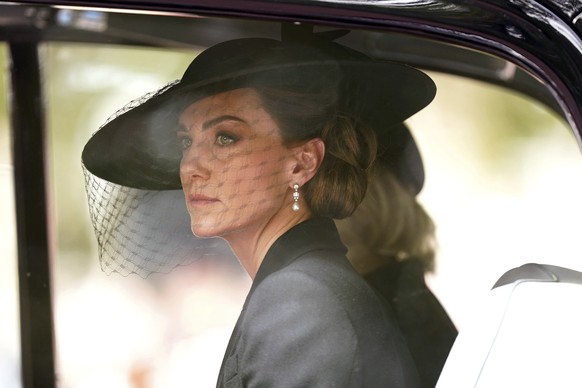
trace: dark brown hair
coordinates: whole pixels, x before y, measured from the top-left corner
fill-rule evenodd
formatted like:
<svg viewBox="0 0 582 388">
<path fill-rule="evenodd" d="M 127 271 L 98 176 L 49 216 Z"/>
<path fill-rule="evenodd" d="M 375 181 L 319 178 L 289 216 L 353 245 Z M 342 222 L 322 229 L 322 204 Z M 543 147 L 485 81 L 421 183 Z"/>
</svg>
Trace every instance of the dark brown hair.
<svg viewBox="0 0 582 388">
<path fill-rule="evenodd" d="M 337 105 L 338 96 L 334 95 L 334 88 L 317 88 L 320 90 L 306 90 L 299 92 L 266 87 L 256 88 L 267 111 L 279 125 L 285 143 L 290 146 L 315 138 L 322 138 L 326 149 L 323 161 L 316 175 L 301 188 L 307 204 L 314 215 L 339 219 L 351 215 L 363 199 L 367 188 L 369 171 L 376 155 L 377 143 L 375 133 L 359 119 L 350 116 L 338 110 Z"/>
</svg>

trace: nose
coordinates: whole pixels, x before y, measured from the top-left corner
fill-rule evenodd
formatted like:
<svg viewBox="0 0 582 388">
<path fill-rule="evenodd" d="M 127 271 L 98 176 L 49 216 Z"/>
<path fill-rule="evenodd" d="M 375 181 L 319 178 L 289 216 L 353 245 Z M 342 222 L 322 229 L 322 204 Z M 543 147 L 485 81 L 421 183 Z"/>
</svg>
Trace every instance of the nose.
<svg viewBox="0 0 582 388">
<path fill-rule="evenodd" d="M 212 161 L 214 158 L 209 146 L 203 142 L 201 143 L 193 143 L 189 148 L 184 151 L 180 164 L 180 178 L 183 186 L 193 180 L 206 180 L 210 178 Z"/>
</svg>

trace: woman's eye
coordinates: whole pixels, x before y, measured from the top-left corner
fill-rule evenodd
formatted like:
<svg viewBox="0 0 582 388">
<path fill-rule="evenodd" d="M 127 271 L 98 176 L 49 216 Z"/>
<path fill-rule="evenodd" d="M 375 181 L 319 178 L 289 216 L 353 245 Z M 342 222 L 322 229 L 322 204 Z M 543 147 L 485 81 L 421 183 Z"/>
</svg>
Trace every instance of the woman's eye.
<svg viewBox="0 0 582 388">
<path fill-rule="evenodd" d="M 223 134 L 219 134 L 216 138 L 216 144 L 220 145 L 221 146 L 225 146 L 233 144 L 236 140 L 236 139 L 231 136 Z"/>
<path fill-rule="evenodd" d="M 191 139 L 187 137 L 184 137 L 180 139 L 180 142 L 182 150 L 186 150 L 187 149 L 192 145 L 192 141 Z"/>
</svg>

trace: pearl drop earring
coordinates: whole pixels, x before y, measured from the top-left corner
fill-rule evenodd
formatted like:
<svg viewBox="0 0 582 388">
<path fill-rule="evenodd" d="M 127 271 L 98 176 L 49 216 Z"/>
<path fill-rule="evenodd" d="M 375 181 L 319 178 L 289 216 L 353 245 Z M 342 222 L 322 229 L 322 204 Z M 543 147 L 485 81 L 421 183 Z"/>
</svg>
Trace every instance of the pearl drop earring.
<svg viewBox="0 0 582 388">
<path fill-rule="evenodd" d="M 292 206 L 292 210 L 294 211 L 298 211 L 300 210 L 299 199 L 300 194 L 299 193 L 299 186 L 296 182 L 293 186 L 293 198 L 294 202 Z"/>
</svg>

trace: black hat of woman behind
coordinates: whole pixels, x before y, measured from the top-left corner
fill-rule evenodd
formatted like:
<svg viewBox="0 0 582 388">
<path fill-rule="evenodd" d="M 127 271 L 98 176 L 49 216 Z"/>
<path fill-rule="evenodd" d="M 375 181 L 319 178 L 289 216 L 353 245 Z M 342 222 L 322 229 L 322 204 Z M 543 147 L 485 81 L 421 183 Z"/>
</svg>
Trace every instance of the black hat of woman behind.
<svg viewBox="0 0 582 388">
<path fill-rule="evenodd" d="M 420 156 L 410 133 L 401 123 L 430 103 L 434 97 L 436 90 L 434 83 L 426 74 L 405 65 L 373 60 L 358 52 L 312 34 L 299 40 L 281 41 L 262 38 L 245 38 L 224 42 L 207 49 L 195 58 L 185 72 L 181 80 L 162 90 L 143 103 L 107 122 L 88 142 L 83 151 L 82 158 L 85 168 L 94 175 L 107 181 L 127 187 L 149 190 L 171 190 L 180 188 L 179 167 L 181 152 L 175 135 L 179 115 L 186 106 L 207 96 L 243 87 L 263 86 L 305 91 L 306 89 L 325 94 L 323 110 L 330 114 L 341 112 L 364 122 L 376 131 L 379 142 L 379 152 L 384 158 L 403 160 L 405 173 L 401 174 L 414 192 L 420 191 L 424 178 Z M 405 177 L 411 173 L 417 176 Z"/>
</svg>

